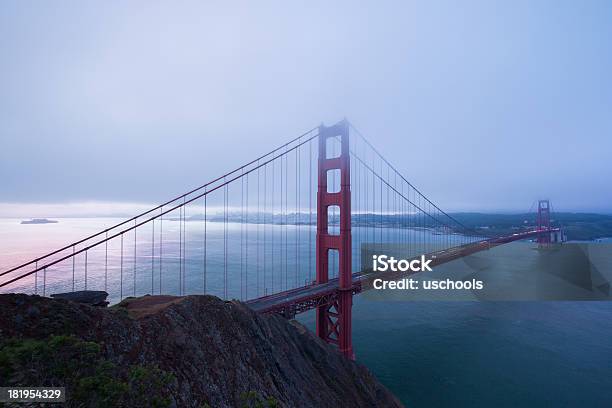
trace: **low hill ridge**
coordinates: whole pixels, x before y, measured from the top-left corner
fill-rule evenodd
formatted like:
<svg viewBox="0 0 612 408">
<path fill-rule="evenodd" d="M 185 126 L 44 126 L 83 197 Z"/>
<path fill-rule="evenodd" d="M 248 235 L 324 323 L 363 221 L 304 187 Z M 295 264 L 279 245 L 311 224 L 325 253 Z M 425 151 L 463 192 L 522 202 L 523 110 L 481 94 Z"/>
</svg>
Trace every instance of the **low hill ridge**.
<svg viewBox="0 0 612 408">
<path fill-rule="evenodd" d="M 346 359 L 298 323 L 275 316 L 259 316 L 239 301 L 225 302 L 213 296 L 149 296 L 128 299 L 111 308 L 98 308 L 72 302 L 25 295 L 0 295 L 0 375 L 3 385 L 67 385 L 68 406 L 112 406 L 227 407 L 402 407 L 401 403 L 362 365 Z"/>
</svg>

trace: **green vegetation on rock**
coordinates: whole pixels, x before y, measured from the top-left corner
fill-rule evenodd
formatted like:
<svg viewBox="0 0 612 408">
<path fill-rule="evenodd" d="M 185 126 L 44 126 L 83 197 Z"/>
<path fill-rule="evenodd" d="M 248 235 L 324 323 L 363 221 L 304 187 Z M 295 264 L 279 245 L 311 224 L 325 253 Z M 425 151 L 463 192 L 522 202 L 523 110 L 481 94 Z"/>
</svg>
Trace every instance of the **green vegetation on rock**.
<svg viewBox="0 0 612 408">
<path fill-rule="evenodd" d="M 84 341 L 72 336 L 57 336 L 53 335 L 45 339 L 31 339 L 13 338 L 5 339 L 0 342 L 0 375 L 3 385 L 20 386 L 65 386 L 67 395 L 67 406 L 109 407 L 122 406 L 143 406 L 159 408 L 171 406 L 166 390 L 166 386 L 174 381 L 173 376 L 157 368 L 134 365 L 127 367 L 120 367 L 102 357 L 100 344 L 93 342 Z"/>
<path fill-rule="evenodd" d="M 249 391 L 241 394 L 241 408 L 276 408 L 279 406 L 277 401 L 273 397 L 263 398 L 255 391 Z"/>
</svg>

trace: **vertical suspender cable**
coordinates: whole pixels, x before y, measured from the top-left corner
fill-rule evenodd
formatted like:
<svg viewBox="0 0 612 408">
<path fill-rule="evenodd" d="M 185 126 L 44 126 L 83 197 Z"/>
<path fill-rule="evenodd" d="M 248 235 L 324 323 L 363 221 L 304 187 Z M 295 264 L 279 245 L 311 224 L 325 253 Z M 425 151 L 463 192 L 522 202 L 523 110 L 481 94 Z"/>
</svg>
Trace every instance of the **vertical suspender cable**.
<svg viewBox="0 0 612 408">
<path fill-rule="evenodd" d="M 259 162 L 258 160 L 257 179 L 257 218 L 256 241 L 257 245 L 256 246 L 256 260 L 257 264 L 256 273 L 256 294 L 258 297 L 260 292 L 259 289 L 259 285 L 260 279 L 259 275 L 260 269 L 260 247 L 261 245 L 259 237 L 260 237 L 260 214 L 261 216 L 260 207 L 260 171 Z"/>
<path fill-rule="evenodd" d="M 284 170 L 283 166 L 286 159 L 285 153 L 280 155 L 280 203 L 279 222 L 280 226 L 279 231 L 279 237 L 280 241 L 279 248 L 279 252 L 280 254 L 278 258 L 279 262 L 280 277 L 279 281 L 280 285 L 280 290 L 283 291 L 283 282 L 284 272 L 283 263 L 284 259 L 283 258 L 284 226 L 284 198 L 283 194 L 284 186 Z"/>
<path fill-rule="evenodd" d="M 87 290 L 88 271 L 88 251 L 85 251 L 85 267 L 84 276 L 85 280 L 84 285 L 85 290 Z"/>
<path fill-rule="evenodd" d="M 246 243 L 245 266 L 245 297 L 248 301 L 248 283 L 249 261 L 249 181 L 250 171 L 246 176 L 246 232 L 245 237 Z"/>
<path fill-rule="evenodd" d="M 404 250 L 404 206 L 405 202 L 404 195 L 404 187 L 403 189 L 404 184 L 400 181 L 400 191 L 401 197 L 398 197 L 398 213 L 399 211 L 398 218 L 399 240 L 398 240 L 401 245 L 401 250 L 403 254 Z"/>
<path fill-rule="evenodd" d="M 298 238 L 298 258 L 297 263 L 300 270 L 298 274 L 298 279 L 301 275 L 301 271 L 300 252 L 301 236 L 300 238 L 301 228 L 301 180 L 302 168 L 301 159 L 301 139 L 300 137 L 298 148 L 298 187 L 297 185 L 298 191 L 298 224 L 297 230 Z"/>
<path fill-rule="evenodd" d="M 266 243 L 266 221 L 267 215 L 266 217 L 267 205 L 267 162 L 264 165 L 264 171 L 263 206 L 263 289 L 264 295 L 267 295 L 266 278 L 266 260 L 267 256 L 266 251 L 267 246 Z"/>
<path fill-rule="evenodd" d="M 105 282 L 104 287 L 106 292 L 108 292 L 108 231 L 106 231 L 105 234 Z"/>
<path fill-rule="evenodd" d="M 162 265 L 163 257 L 162 253 L 163 247 L 163 207 L 160 207 L 160 234 L 159 255 L 159 293 L 161 296 L 162 290 Z"/>
<path fill-rule="evenodd" d="M 228 271 L 227 266 L 227 258 L 228 260 L 227 253 L 228 248 L 227 245 L 227 213 L 228 205 L 227 207 L 228 191 L 228 187 L 226 183 L 224 186 L 224 299 L 227 300 L 227 275 Z"/>
<path fill-rule="evenodd" d="M 154 293 L 154 264 L 155 242 L 155 217 L 152 221 L 152 234 L 151 255 L 151 295 L 155 294 Z"/>
<path fill-rule="evenodd" d="M 124 237 L 122 232 L 121 234 L 121 245 L 120 264 L 120 302 L 123 298 L 123 260 L 124 254 L 123 245 Z"/>
<path fill-rule="evenodd" d="M 295 150 L 295 184 L 295 218 L 294 216 L 296 238 L 295 243 L 295 288 L 298 284 L 298 274 L 299 258 L 298 247 L 299 243 L 298 222 L 298 171 L 298 154 L 299 148 Z"/>
<path fill-rule="evenodd" d="M 382 177 L 383 168 L 381 161 L 380 169 L 380 173 L 377 178 L 380 186 L 378 199 L 379 201 L 379 219 L 378 228 L 379 238 L 379 242 L 381 245 L 381 249 L 384 241 L 383 237 L 384 233 L 383 228 L 385 224 L 384 221 L 384 185 Z"/>
<path fill-rule="evenodd" d="M 187 248 L 186 227 L 186 216 L 187 206 L 185 203 L 185 196 L 183 199 L 183 223 L 182 221 L 183 229 L 183 252 L 182 256 L 183 260 L 183 277 L 182 282 L 183 286 L 182 290 L 183 294 L 187 294 L 186 289 L 186 281 L 187 263 L 186 252 Z"/>
<path fill-rule="evenodd" d="M 389 193 L 390 191 L 389 184 L 390 180 L 389 173 L 389 167 L 387 164 L 387 175 L 386 188 L 387 192 L 386 199 L 386 206 L 387 218 L 389 218 L 390 214 L 390 197 Z M 387 225 L 387 242 L 390 242 L 390 233 L 392 222 L 390 219 L 389 225 Z M 382 170 L 381 172 L 381 178 L 382 176 Z"/>
<path fill-rule="evenodd" d="M 272 169 L 272 173 L 271 204 L 271 258 L 270 256 L 271 264 L 271 293 L 274 293 L 274 280 L 275 264 L 274 260 L 275 256 L 275 247 L 274 243 L 275 227 L 275 213 L 274 215 L 275 207 L 275 165 L 276 161 L 274 158 L 271 163 Z"/>
<path fill-rule="evenodd" d="M 285 236 L 284 240 L 285 244 L 284 249 L 284 258 L 285 280 L 285 288 L 288 289 L 288 273 L 289 275 L 288 266 L 288 247 L 289 243 L 288 238 L 288 225 L 289 221 L 288 210 L 288 188 L 289 168 L 288 164 L 289 156 L 286 146 L 285 151 L 285 202 L 284 225 L 285 223 L 284 232 Z"/>
<path fill-rule="evenodd" d="M 179 295 L 182 295 L 182 240 L 182 216 L 183 208 L 181 205 L 179 208 L 179 251 L 178 255 L 179 267 L 179 274 L 178 287 Z"/>
<path fill-rule="evenodd" d="M 243 279 L 244 267 L 243 263 L 244 259 L 244 244 L 243 239 L 244 239 L 243 235 L 244 229 L 244 176 L 242 176 L 240 180 L 241 180 L 241 204 L 240 237 L 240 285 L 241 283 L 240 291 L 241 301 L 243 298 L 243 289 L 244 291 L 243 285 L 244 277 Z"/>
<path fill-rule="evenodd" d="M 137 242 L 137 228 L 134 228 L 134 252 L 133 273 L 133 295 L 136 296 L 136 254 L 137 248 L 136 250 Z M 137 222 L 136 218 L 134 221 L 136 227 Z"/>
<path fill-rule="evenodd" d="M 75 245 L 73 245 L 72 248 L 73 252 L 72 261 L 72 290 L 74 293 L 75 289 Z"/>
<path fill-rule="evenodd" d="M 375 213 L 376 209 L 375 200 L 375 195 L 376 191 L 374 167 L 375 166 L 374 155 L 372 155 L 372 166 L 371 170 L 372 174 L 372 243 L 375 244 L 376 242 L 376 218 Z"/>
<path fill-rule="evenodd" d="M 308 143 L 309 145 L 309 226 L 308 230 L 309 242 L 309 283 L 312 282 L 312 234 L 313 230 L 312 225 L 312 190 L 315 188 L 312 184 L 312 160 L 313 162 L 312 153 L 312 140 Z"/>
<path fill-rule="evenodd" d="M 203 272 L 203 293 L 206 294 L 207 290 L 207 193 L 204 196 L 204 249 Z"/>
</svg>

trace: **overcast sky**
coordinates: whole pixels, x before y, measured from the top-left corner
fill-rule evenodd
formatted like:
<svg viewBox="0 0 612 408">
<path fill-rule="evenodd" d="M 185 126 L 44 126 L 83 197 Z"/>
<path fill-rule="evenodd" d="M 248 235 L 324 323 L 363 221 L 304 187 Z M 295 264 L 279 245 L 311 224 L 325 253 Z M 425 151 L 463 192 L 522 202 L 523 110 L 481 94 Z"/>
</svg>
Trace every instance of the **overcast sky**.
<svg viewBox="0 0 612 408">
<path fill-rule="evenodd" d="M 443 208 L 449 210 L 526 211 L 537 197 L 551 198 L 557 210 L 612 211 L 612 1 L 375 1 L 369 2 L 217 1 L 172 2 L 132 1 L 13 1 L 0 2 L 0 203 L 76 203 L 86 201 L 110 201 L 156 203 L 209 180 L 323 122 L 330 124 L 347 116 L 405 176 Z"/>
</svg>

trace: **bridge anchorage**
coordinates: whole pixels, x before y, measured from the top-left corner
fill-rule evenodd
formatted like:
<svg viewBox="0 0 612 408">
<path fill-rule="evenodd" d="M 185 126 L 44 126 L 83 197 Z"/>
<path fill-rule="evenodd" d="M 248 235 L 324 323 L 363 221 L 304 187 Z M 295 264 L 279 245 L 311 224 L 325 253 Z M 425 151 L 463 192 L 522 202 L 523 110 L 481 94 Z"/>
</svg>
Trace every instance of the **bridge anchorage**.
<svg viewBox="0 0 612 408">
<path fill-rule="evenodd" d="M 316 334 L 348 358 L 354 358 L 351 329 L 353 296 L 372 287 L 371 283 L 378 274 L 361 268 L 362 245 L 401 244 L 407 253 L 402 258 L 418 258 L 425 254 L 436 265 L 505 243 L 535 237 L 539 245 L 548 245 L 555 240 L 548 200 L 540 200 L 535 227 L 507 236 L 484 237 L 483 231 L 469 228 L 442 210 L 412 184 L 346 119 L 334 125 L 316 127 L 273 150 L 207 183 L 127 220 L 4 271 L 0 272 L 0 291 L 42 294 L 98 290 L 108 292 L 111 303 L 116 303 L 129 296 L 211 294 L 224 299 L 239 299 L 260 314 L 279 314 L 288 318 L 310 310 L 316 313 Z"/>
</svg>

